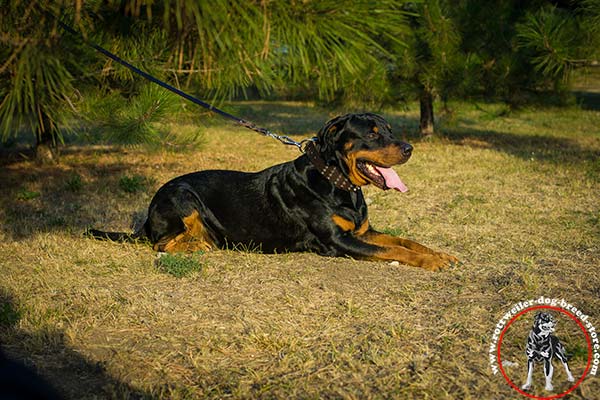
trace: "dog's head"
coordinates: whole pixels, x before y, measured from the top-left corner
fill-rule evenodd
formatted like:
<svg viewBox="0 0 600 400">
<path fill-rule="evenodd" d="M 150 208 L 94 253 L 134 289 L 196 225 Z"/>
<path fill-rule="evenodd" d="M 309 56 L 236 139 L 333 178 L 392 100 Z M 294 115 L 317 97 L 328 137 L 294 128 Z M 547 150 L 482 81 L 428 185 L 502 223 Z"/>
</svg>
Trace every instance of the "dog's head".
<svg viewBox="0 0 600 400">
<path fill-rule="evenodd" d="M 552 315 L 547 313 L 542 312 L 538 312 L 535 317 L 533 327 L 534 332 L 541 336 L 547 336 L 555 331 L 556 321 Z"/>
<path fill-rule="evenodd" d="M 391 166 L 404 163 L 411 157 L 412 146 L 394 138 L 390 124 L 380 116 L 370 113 L 363 114 L 348 114 L 329 120 L 318 133 L 317 147 L 323 159 L 330 165 L 337 165 L 355 186 L 360 186 L 372 184 L 384 190 L 394 189 L 404 192 L 408 190 Z"/>
</svg>

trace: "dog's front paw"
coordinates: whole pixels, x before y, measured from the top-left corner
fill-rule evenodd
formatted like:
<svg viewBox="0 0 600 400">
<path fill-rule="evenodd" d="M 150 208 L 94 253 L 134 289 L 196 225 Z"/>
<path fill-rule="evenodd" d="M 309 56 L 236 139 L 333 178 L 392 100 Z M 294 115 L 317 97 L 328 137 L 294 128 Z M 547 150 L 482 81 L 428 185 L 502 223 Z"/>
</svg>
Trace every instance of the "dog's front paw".
<svg viewBox="0 0 600 400">
<path fill-rule="evenodd" d="M 567 380 L 570 382 L 575 382 L 575 379 L 572 374 L 568 374 L 568 376 Z"/>
<path fill-rule="evenodd" d="M 442 252 L 436 252 L 435 255 L 444 260 L 446 260 L 450 262 L 452 264 L 459 264 L 460 262 L 460 260 L 456 257 L 446 253 Z"/>
<path fill-rule="evenodd" d="M 553 385 L 550 383 L 546 383 L 545 388 L 546 391 L 553 391 L 554 389 Z"/>
<path fill-rule="evenodd" d="M 430 271 L 438 271 L 450 267 L 455 263 L 451 259 L 447 259 L 443 258 L 436 254 L 434 255 L 425 255 L 419 266 Z"/>
<path fill-rule="evenodd" d="M 528 382 L 528 383 L 523 384 L 521 388 L 523 390 L 527 390 L 531 388 L 531 383 Z"/>
</svg>

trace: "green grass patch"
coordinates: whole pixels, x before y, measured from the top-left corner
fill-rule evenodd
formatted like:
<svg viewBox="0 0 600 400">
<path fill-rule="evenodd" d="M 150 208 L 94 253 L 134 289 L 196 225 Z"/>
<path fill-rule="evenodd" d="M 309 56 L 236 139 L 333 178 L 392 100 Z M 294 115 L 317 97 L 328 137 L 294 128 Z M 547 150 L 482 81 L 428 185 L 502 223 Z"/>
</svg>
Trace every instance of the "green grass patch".
<svg viewBox="0 0 600 400">
<path fill-rule="evenodd" d="M 156 266 L 160 271 L 171 275 L 178 278 L 185 277 L 202 270 L 202 265 L 199 260 L 195 259 L 193 255 L 179 254 L 172 254 L 166 253 L 158 257 L 156 261 Z"/>
<path fill-rule="evenodd" d="M 21 318 L 21 314 L 11 303 L 5 302 L 7 303 L 0 303 L 0 327 L 6 327 L 10 328 L 17 324 Z"/>
<path fill-rule="evenodd" d="M 74 193 L 80 193 L 83 188 L 83 181 L 80 175 L 76 173 L 74 173 L 66 180 L 65 185 L 66 190 L 67 190 Z"/>
<path fill-rule="evenodd" d="M 145 189 L 147 183 L 145 177 L 139 175 L 135 175 L 131 176 L 123 175 L 119 180 L 119 188 L 123 191 L 130 194 L 137 193 Z"/>
<path fill-rule="evenodd" d="M 17 198 L 18 200 L 27 201 L 35 199 L 40 197 L 41 193 L 37 191 L 33 191 L 23 188 L 17 194 Z"/>
</svg>

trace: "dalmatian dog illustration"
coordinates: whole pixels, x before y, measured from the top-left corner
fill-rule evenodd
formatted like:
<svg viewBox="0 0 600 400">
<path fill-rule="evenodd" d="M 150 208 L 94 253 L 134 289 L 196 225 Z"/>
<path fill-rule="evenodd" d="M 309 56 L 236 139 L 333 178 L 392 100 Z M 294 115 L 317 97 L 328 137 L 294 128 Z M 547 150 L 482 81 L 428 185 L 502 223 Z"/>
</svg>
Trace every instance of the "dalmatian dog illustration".
<svg viewBox="0 0 600 400">
<path fill-rule="evenodd" d="M 535 317 L 532 329 L 528 336 L 526 348 L 526 353 L 528 361 L 528 372 L 526 381 L 522 388 L 524 390 L 531 388 L 534 364 L 537 362 L 544 362 L 545 386 L 545 390 L 549 391 L 553 391 L 552 379 L 554 368 L 552 362 L 552 358 L 557 358 L 563 365 L 567 374 L 567 378 L 569 382 L 574 382 L 575 380 L 568 366 L 565 348 L 556 336 L 552 334 L 555 331 L 556 321 L 552 315 L 542 312 L 538 312 Z"/>
</svg>

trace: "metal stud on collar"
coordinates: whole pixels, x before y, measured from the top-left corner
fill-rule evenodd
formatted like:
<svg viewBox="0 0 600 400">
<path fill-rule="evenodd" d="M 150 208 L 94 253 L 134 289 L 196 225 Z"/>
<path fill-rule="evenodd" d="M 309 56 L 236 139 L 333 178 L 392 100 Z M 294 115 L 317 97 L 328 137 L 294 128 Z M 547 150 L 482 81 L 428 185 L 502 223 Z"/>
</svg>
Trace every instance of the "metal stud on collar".
<svg viewBox="0 0 600 400">
<path fill-rule="evenodd" d="M 357 192 L 361 188 L 353 184 L 342 172 L 338 167 L 326 164 L 319 154 L 314 144 L 314 141 L 309 141 L 304 148 L 305 153 L 311 162 L 324 177 L 336 187 L 343 190 Z"/>
</svg>

